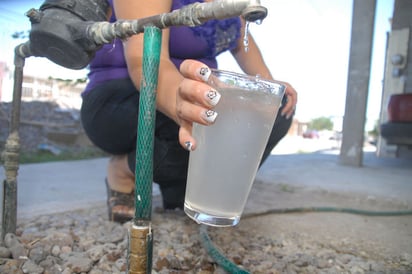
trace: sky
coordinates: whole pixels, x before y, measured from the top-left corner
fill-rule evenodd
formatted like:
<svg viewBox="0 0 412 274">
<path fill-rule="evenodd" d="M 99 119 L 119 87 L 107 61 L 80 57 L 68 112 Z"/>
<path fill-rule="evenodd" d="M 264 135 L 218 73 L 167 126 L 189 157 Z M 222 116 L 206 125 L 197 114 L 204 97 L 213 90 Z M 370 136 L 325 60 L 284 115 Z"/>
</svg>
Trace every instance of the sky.
<svg viewBox="0 0 412 274">
<path fill-rule="evenodd" d="M 262 5 L 268 7 L 268 17 L 259 25 L 254 24 L 250 26 L 250 31 L 260 48 L 267 64 L 275 79 L 289 82 L 298 92 L 298 104 L 295 117 L 302 121 L 307 121 L 319 117 L 336 117 L 340 118 L 344 115 L 346 95 L 350 41 L 352 6 L 352 1 L 348 0 L 261 0 Z M 393 12 L 393 0 L 377 0 L 372 66 L 368 100 L 367 117 L 367 127 L 371 127 L 379 117 L 381 102 L 386 36 L 390 28 L 389 20 Z M 0 7 L 0 61 L 5 61 L 12 65 L 15 46 L 25 41 L 24 39 L 11 39 L 11 35 L 17 31 L 30 30 L 30 20 L 23 14 L 31 8 L 39 8 L 43 1 L 33 0 L 0 0 Z M 85 77 L 88 70 L 69 70 L 58 66 L 44 58 L 32 57 L 26 59 L 24 72 L 28 74 L 38 74 L 46 77 L 50 76 L 67 79 Z M 228 53 L 218 57 L 220 68 L 235 71 L 241 71 Z"/>
</svg>

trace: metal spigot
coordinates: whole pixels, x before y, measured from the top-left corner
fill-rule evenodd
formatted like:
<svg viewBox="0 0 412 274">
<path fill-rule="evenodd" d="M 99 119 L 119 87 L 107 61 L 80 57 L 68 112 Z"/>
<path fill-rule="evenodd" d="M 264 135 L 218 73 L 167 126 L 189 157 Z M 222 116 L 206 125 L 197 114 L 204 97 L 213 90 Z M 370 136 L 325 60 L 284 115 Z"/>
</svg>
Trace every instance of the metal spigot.
<svg viewBox="0 0 412 274">
<path fill-rule="evenodd" d="M 241 15 L 246 21 L 253 22 L 261 21 L 265 18 L 266 18 L 268 12 L 266 7 L 262 6 L 259 0 L 250 0 L 248 5 L 243 11 Z"/>
<path fill-rule="evenodd" d="M 216 0 L 216 1 L 204 3 L 198 5 L 202 7 L 191 14 L 197 17 L 203 22 L 212 19 L 222 19 L 230 17 L 238 16 L 242 16 L 245 20 L 251 22 L 260 21 L 264 19 L 267 15 L 267 9 L 261 5 L 260 0 Z"/>
</svg>

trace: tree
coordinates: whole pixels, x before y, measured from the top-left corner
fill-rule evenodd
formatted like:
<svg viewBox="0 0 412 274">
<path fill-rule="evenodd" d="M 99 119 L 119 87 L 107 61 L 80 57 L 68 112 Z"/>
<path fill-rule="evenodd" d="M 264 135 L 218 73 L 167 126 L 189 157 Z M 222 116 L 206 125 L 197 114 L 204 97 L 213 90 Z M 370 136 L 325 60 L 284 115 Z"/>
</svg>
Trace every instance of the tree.
<svg viewBox="0 0 412 274">
<path fill-rule="evenodd" d="M 376 138 L 379 136 L 379 120 L 375 121 L 375 123 L 373 129 L 369 131 L 368 132 L 369 135 Z"/>
<path fill-rule="evenodd" d="M 15 32 L 10 36 L 14 39 L 25 39 L 29 38 L 30 32 L 29 30 L 25 31 L 17 31 Z"/>
<path fill-rule="evenodd" d="M 332 130 L 333 128 L 333 123 L 330 118 L 326 117 L 317 117 L 319 118 L 312 119 L 309 123 L 308 128 L 312 129 L 313 130 L 319 130 L 317 131 L 324 130 Z"/>
</svg>

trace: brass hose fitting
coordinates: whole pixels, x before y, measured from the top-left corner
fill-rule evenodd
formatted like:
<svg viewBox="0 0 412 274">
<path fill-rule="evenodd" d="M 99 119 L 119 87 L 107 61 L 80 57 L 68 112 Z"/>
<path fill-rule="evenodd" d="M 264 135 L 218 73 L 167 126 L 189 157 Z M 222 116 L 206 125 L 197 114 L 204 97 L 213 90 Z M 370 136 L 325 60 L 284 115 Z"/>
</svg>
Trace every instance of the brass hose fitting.
<svg viewBox="0 0 412 274">
<path fill-rule="evenodd" d="M 129 274 L 145 274 L 150 273 L 152 266 L 152 256 L 153 238 L 150 224 L 148 225 L 140 226 L 136 224 L 132 224 L 131 228 L 129 230 L 129 244 L 128 265 Z"/>
</svg>

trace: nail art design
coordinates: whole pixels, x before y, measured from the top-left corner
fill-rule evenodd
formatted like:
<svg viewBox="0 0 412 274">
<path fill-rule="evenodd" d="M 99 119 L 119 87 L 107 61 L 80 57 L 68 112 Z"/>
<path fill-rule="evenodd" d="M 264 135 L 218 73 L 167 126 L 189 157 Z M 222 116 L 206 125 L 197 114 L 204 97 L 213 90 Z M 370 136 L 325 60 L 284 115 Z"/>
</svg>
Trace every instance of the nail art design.
<svg viewBox="0 0 412 274">
<path fill-rule="evenodd" d="M 218 113 L 212 110 L 208 110 L 204 112 L 202 116 L 203 116 L 203 119 L 207 122 L 211 124 L 214 123 L 215 120 L 218 114 Z"/>
<path fill-rule="evenodd" d="M 212 89 L 213 90 L 209 90 L 206 94 L 206 96 L 212 106 L 218 105 L 217 104 L 219 101 L 221 97 L 220 92 L 219 94 L 216 90 Z"/>
<path fill-rule="evenodd" d="M 210 69 L 207 67 L 204 67 L 200 68 L 199 74 L 204 82 L 207 82 L 211 73 Z"/>
<path fill-rule="evenodd" d="M 185 144 L 186 150 L 191 151 L 192 151 L 193 144 L 189 141 L 186 141 Z"/>
</svg>

